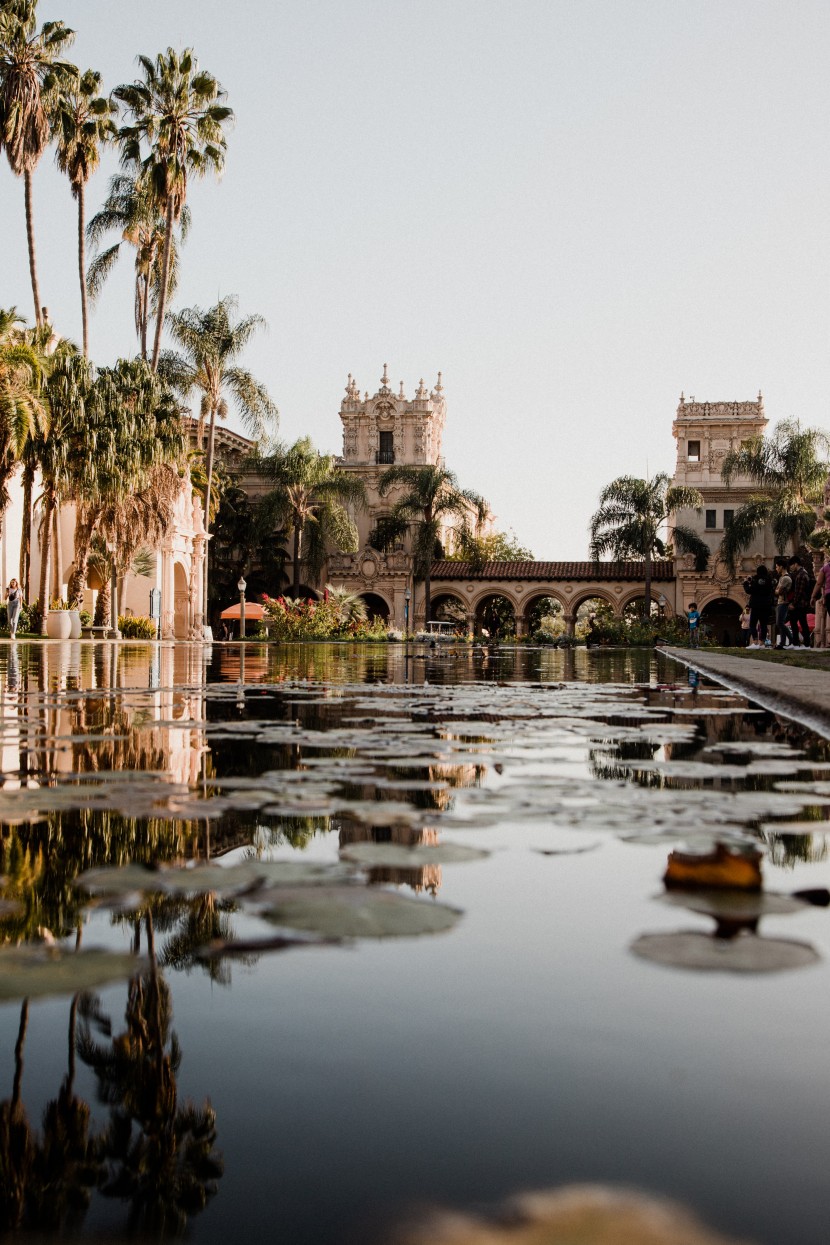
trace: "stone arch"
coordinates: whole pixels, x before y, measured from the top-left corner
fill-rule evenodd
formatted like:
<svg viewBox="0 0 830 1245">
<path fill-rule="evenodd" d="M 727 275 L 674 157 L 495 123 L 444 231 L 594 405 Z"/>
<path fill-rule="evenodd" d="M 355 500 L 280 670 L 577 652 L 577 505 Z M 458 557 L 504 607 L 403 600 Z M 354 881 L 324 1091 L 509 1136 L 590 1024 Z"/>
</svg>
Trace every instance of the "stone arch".
<svg viewBox="0 0 830 1245">
<path fill-rule="evenodd" d="M 481 635 L 486 629 L 490 638 L 501 638 L 509 634 L 514 634 L 521 617 L 521 606 L 506 592 L 492 589 L 479 596 L 475 605 L 474 620 L 474 632 Z"/>
<path fill-rule="evenodd" d="M 652 614 L 655 604 L 658 608 L 661 596 L 664 602 L 662 616 L 668 618 L 674 616 L 674 608 L 667 595 L 661 591 L 659 585 L 652 584 Z M 623 595 L 618 603 L 620 615 L 624 612 L 626 607 L 639 600 L 644 599 L 644 590 L 641 585 L 635 590 Z"/>
<path fill-rule="evenodd" d="M 468 609 L 470 613 L 477 614 L 482 604 L 488 597 L 495 596 L 505 597 L 513 608 L 515 616 L 521 616 L 522 602 L 518 600 L 507 590 L 492 583 L 491 585 L 478 592 L 469 602 Z"/>
<path fill-rule="evenodd" d="M 431 594 L 430 610 L 431 614 L 431 621 L 445 621 L 456 622 L 466 630 L 467 622 L 470 611 L 470 606 L 463 598 L 459 592 L 448 590 L 441 590 Z"/>
<path fill-rule="evenodd" d="M 388 623 L 391 616 L 391 606 L 384 596 L 377 592 L 371 591 L 366 591 L 359 594 L 366 606 L 368 619 L 373 620 L 379 618 Z"/>
<path fill-rule="evenodd" d="M 173 589 L 174 593 L 173 608 L 173 626 L 175 639 L 188 639 L 190 634 L 190 594 L 187 571 L 184 564 L 177 558 L 173 564 Z"/>
<path fill-rule="evenodd" d="M 531 619 L 534 609 L 540 602 L 549 599 L 557 602 L 561 607 L 563 617 L 570 611 L 570 603 L 559 592 L 548 589 L 533 590 L 524 600 L 521 607 L 521 616 L 526 629 L 530 630 Z"/>
<path fill-rule="evenodd" d="M 697 602 L 701 617 L 701 624 L 716 642 L 725 647 L 740 645 L 740 615 L 744 605 L 728 595 L 713 593 L 705 603 Z"/>
<path fill-rule="evenodd" d="M 566 608 L 569 613 L 575 615 L 580 607 L 588 601 L 597 600 L 607 604 L 616 615 L 620 614 L 621 606 L 619 599 L 607 589 L 590 585 L 584 585 L 578 589 L 567 603 Z"/>
</svg>

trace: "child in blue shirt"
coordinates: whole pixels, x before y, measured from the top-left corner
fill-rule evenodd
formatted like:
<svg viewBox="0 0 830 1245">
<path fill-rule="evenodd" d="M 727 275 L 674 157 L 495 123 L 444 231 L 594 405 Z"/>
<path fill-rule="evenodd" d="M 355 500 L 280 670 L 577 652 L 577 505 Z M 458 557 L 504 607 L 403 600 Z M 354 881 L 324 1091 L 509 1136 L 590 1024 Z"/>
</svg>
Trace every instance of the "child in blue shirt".
<svg viewBox="0 0 830 1245">
<path fill-rule="evenodd" d="M 700 614 L 697 608 L 696 602 L 691 602 L 687 615 L 689 630 L 689 641 L 691 647 L 699 647 L 700 622 Z"/>
</svg>

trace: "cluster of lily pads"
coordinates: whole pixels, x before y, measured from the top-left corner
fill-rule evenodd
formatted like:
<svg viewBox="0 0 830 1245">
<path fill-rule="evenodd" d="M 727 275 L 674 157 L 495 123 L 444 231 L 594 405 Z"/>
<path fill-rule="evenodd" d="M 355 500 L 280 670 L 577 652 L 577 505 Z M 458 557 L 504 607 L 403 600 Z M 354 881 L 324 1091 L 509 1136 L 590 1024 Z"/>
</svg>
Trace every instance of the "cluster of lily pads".
<svg viewBox="0 0 830 1245">
<path fill-rule="evenodd" d="M 129 911 L 154 895 L 217 894 L 274 929 L 269 938 L 203 947 L 204 956 L 357 938 L 401 937 L 448 931 L 462 915 L 456 908 L 371 884 L 372 870 L 416 868 L 481 860 L 488 852 L 457 841 L 410 845 L 372 842 L 372 827 L 465 831 L 501 827 L 509 844 L 521 826 L 534 828 L 527 845 L 548 856 L 591 849 L 609 835 L 633 844 L 686 845 L 703 853 L 719 842 L 739 851 L 773 835 L 824 833 L 830 798 L 830 763 L 812 761 L 789 742 L 741 737 L 741 730 L 727 730 L 701 748 L 702 722 L 744 729 L 757 713 L 726 693 L 701 696 L 618 683 L 384 685 L 296 681 L 271 686 L 211 685 L 178 690 L 204 706 L 199 724 L 218 758 L 229 744 L 243 743 L 254 772 L 258 756 L 279 748 L 291 766 L 238 776 L 206 777 L 199 785 L 173 784 L 164 770 L 53 774 L 49 782 L 0 791 L 0 823 L 23 824 L 68 809 L 111 810 L 133 817 L 215 820 L 230 814 L 250 818 L 252 836 L 261 819 L 312 818 L 324 825 L 364 826 L 367 841 L 344 844 L 339 862 L 251 859 L 232 865 L 161 865 L 89 870 L 76 880 L 91 905 Z M 693 930 L 679 948 L 672 935 L 644 935 L 631 949 L 648 959 L 698 968 L 790 967 L 811 961 L 802 944 L 788 944 L 776 963 L 754 928 L 761 914 L 799 910 L 802 901 L 766 896 L 743 926 L 752 938 L 714 938 Z M 83 972 L 125 974 L 124 957 L 38 947 L 1 950 L 0 999 L 20 994 L 25 976 L 27 995 L 64 974 L 75 990 Z M 148 717 L 136 730 L 187 725 L 180 718 L 162 724 Z M 129 690 L 131 705 L 160 693 Z M 247 716 L 233 717 L 226 710 L 241 704 Z M 12 719 L 3 719 L 0 735 L 12 729 Z M 40 743 L 52 743 L 43 727 Z M 710 906 L 706 914 L 726 920 Z M 88 746 L 100 737 L 82 736 Z"/>
</svg>

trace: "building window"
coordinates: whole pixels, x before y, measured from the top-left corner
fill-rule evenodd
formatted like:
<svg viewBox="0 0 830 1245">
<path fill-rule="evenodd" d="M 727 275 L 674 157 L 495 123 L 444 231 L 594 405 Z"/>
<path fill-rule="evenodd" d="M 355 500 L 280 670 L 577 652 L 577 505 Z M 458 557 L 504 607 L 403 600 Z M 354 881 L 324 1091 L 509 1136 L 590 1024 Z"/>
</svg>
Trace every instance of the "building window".
<svg viewBox="0 0 830 1245">
<path fill-rule="evenodd" d="M 717 513 L 715 509 L 707 509 L 705 513 L 705 525 L 706 529 L 715 529 L 717 525 L 716 520 Z"/>
<path fill-rule="evenodd" d="M 701 444 L 699 440 L 689 440 L 687 443 L 687 459 L 691 462 L 700 462 L 700 456 Z"/>
<path fill-rule="evenodd" d="M 725 509 L 723 513 L 723 523 L 724 529 L 727 529 L 732 523 L 734 516 L 734 509 Z"/>
<path fill-rule="evenodd" d="M 394 435 L 392 431 L 379 431 L 379 448 L 376 457 L 377 464 L 393 464 L 395 460 L 394 449 Z"/>
</svg>

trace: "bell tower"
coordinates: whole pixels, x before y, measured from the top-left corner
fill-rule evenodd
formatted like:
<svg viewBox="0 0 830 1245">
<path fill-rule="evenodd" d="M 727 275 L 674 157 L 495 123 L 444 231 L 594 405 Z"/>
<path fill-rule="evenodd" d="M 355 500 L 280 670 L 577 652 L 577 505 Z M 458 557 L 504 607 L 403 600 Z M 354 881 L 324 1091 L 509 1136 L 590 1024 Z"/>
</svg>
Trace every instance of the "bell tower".
<svg viewBox="0 0 830 1245">
<path fill-rule="evenodd" d="M 430 391 L 421 379 L 412 399 L 406 397 L 402 380 L 397 394 L 389 384 L 388 366 L 384 364 L 380 387 L 371 398 L 366 391 L 362 399 L 357 383 L 350 373 L 340 409 L 340 416 L 343 428 L 343 454 L 340 465 L 344 467 L 377 467 L 382 469 L 394 464 L 414 465 L 437 464 L 441 461 L 441 445 L 446 413 L 446 404 L 440 371 L 435 387 Z"/>
</svg>

